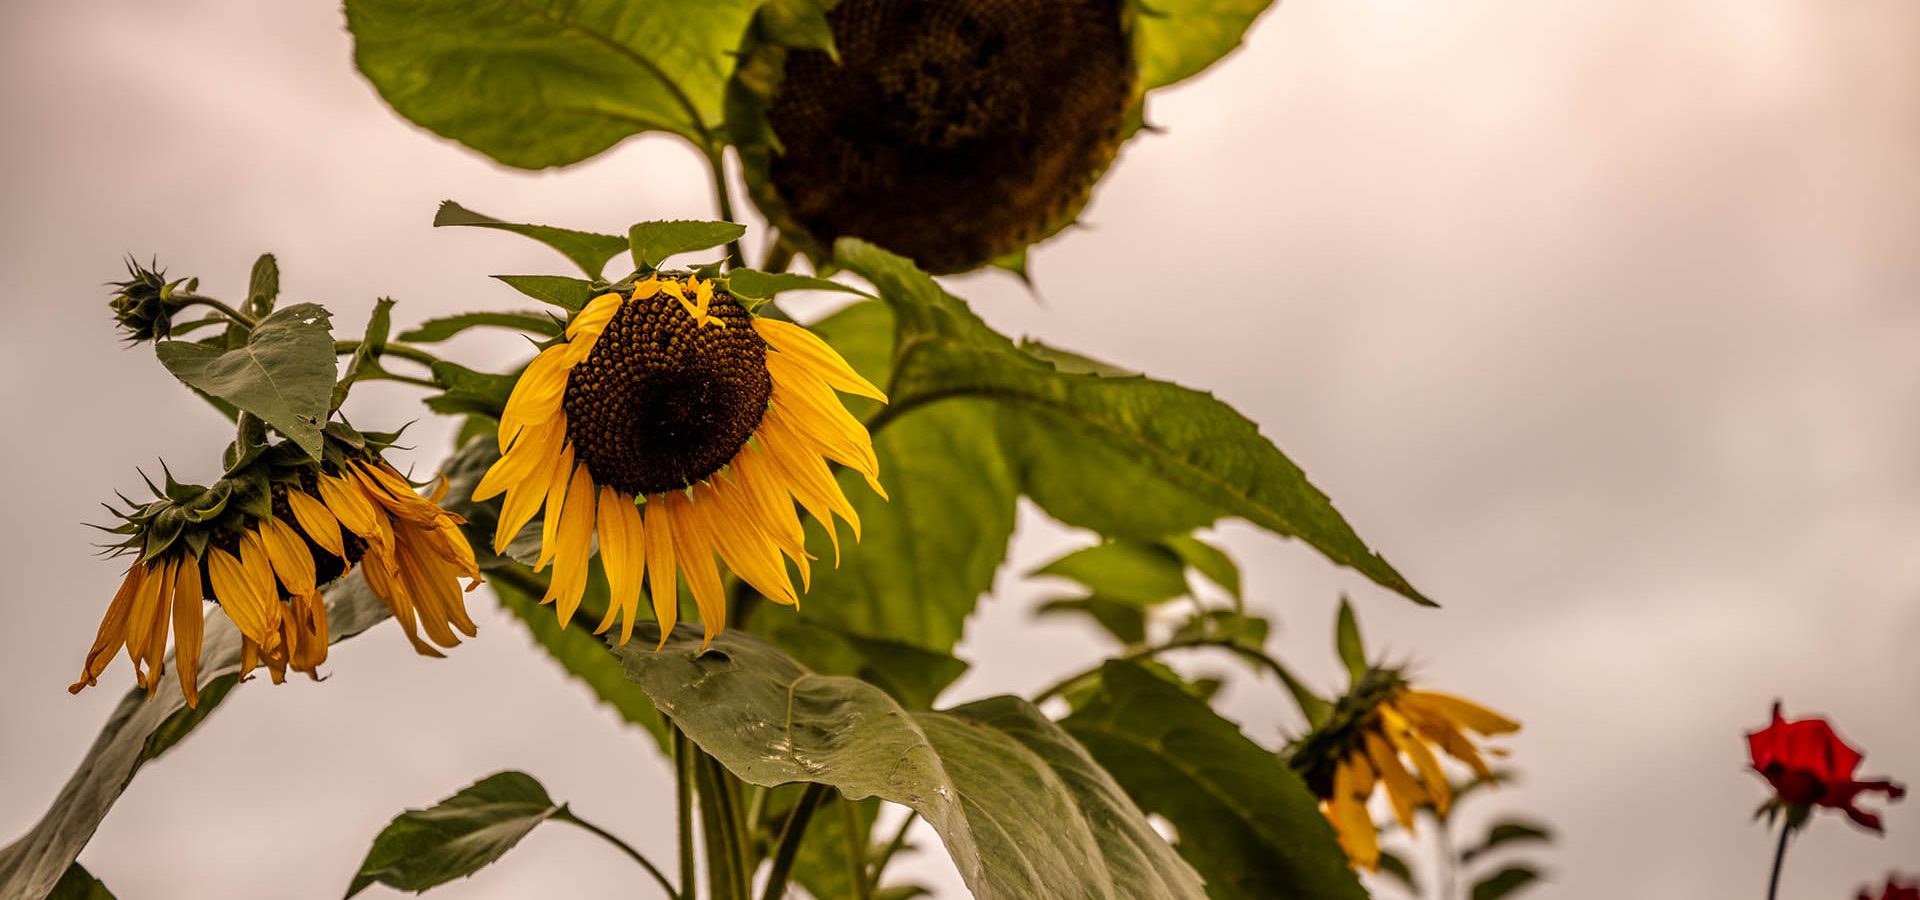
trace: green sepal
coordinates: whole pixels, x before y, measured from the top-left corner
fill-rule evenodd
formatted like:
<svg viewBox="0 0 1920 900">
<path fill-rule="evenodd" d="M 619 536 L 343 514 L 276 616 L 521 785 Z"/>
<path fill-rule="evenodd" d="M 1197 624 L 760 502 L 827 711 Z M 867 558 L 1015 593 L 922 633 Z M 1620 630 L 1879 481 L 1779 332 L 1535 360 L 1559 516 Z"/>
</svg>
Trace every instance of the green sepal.
<svg viewBox="0 0 1920 900">
<path fill-rule="evenodd" d="M 1357 685 L 1361 683 L 1368 669 L 1364 647 L 1356 617 L 1349 600 L 1342 596 L 1336 623 L 1335 643 L 1339 657 L 1348 669 L 1352 684 Z"/>
</svg>

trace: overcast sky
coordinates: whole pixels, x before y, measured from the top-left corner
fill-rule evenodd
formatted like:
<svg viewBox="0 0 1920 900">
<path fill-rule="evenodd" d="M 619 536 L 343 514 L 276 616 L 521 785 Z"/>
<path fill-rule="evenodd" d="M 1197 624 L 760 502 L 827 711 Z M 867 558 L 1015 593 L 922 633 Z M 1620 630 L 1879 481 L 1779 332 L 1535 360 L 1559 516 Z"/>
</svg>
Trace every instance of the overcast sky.
<svg viewBox="0 0 1920 900">
<path fill-rule="evenodd" d="M 1765 796 L 1741 741 L 1780 696 L 1792 714 L 1828 713 L 1867 755 L 1867 772 L 1920 780 L 1920 352 L 1920 6 L 1909 0 L 1618 0 L 1608 3 L 1477 0 L 1291 0 L 1262 19 L 1244 50 L 1201 79 L 1153 98 L 1149 117 L 1167 130 L 1129 145 L 1078 229 L 1036 251 L 1041 304 L 1003 275 L 952 281 L 994 325 L 1216 393 L 1259 422 L 1383 553 L 1445 609 L 1421 611 L 1292 544 L 1236 524 L 1219 532 L 1244 563 L 1255 608 L 1278 619 L 1286 657 L 1327 686 L 1336 670 L 1327 638 L 1338 593 L 1352 593 L 1375 647 L 1418 662 L 1424 683 L 1484 700 L 1527 724 L 1512 749 L 1527 782 L 1482 807 L 1545 817 L 1561 831 L 1541 898 L 1759 897 L 1772 840 L 1748 815 Z M 618 232 L 637 219 L 711 215 L 696 156 L 669 138 L 639 139 L 563 174 L 509 172 L 401 122 L 357 76 L 334 3 L 13 0 L 0 8 L 0 197 L 0 467 L 10 474 L 1 533 L 14 582 L 0 599 L 0 842 L 37 819 L 131 679 L 121 660 L 92 692 L 66 696 L 120 570 L 89 555 L 99 502 L 163 456 L 181 476 L 211 480 L 228 430 L 140 350 L 121 349 L 103 305 L 122 253 L 151 254 L 213 294 L 239 295 L 255 254 L 277 252 L 288 299 L 330 303 L 339 335 L 356 335 L 374 296 L 393 295 L 401 323 L 457 310 L 524 305 L 489 273 L 560 271 L 559 257 L 507 235 L 426 227 L 442 198 L 505 217 Z M 671 785 L 652 748 L 557 672 L 486 598 L 474 599 L 482 636 L 441 662 L 417 658 L 391 626 L 337 648 L 325 683 L 242 689 L 187 745 L 139 775 L 81 860 L 127 898 L 335 898 L 383 823 L 498 769 L 519 768 L 658 859 L 671 856 Z M 1102 646 L 1073 626 L 1030 622 L 1033 601 L 1055 589 L 1017 574 L 1086 539 L 1027 512 L 1013 557 L 961 648 L 976 667 L 950 699 L 1032 690 L 1097 658 Z M 550 827 L 480 876 L 436 893 L 448 898 L 643 895 L 630 864 L 583 833 Z M 1920 869 L 1920 803 L 1892 807 L 1884 840 L 1822 815 L 1789 858 L 1783 897 L 1841 899 L 1898 864 Z M 1229 706 L 1253 738 L 1274 746 L 1295 720 L 1272 682 L 1234 685 Z M 417 415 L 406 388 L 356 391 L 356 421 L 381 427 Z M 499 335 L 455 344 L 462 360 L 491 366 L 517 344 Z M 412 430 L 421 467 L 443 454 L 449 429 L 430 420 Z M 914 865 L 948 897 L 964 894 L 938 860 Z"/>
</svg>

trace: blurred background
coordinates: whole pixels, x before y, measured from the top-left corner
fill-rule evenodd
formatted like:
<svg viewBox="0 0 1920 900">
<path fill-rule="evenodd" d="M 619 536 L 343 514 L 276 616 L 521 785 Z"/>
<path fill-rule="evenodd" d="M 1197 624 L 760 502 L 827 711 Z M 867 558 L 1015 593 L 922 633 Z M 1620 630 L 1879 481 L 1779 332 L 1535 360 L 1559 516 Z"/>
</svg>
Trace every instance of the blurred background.
<svg viewBox="0 0 1920 900">
<path fill-rule="evenodd" d="M 1217 533 L 1245 565 L 1254 611 L 1277 619 L 1283 656 L 1323 688 L 1339 683 L 1329 638 L 1339 593 L 1352 594 L 1374 649 L 1417 662 L 1424 683 L 1486 701 L 1526 723 L 1512 749 L 1525 781 L 1475 805 L 1545 817 L 1560 833 L 1539 898 L 1761 896 L 1772 848 L 1742 738 L 1783 698 L 1789 715 L 1827 714 L 1867 756 L 1865 771 L 1920 781 L 1920 351 L 1920 5 L 1908 0 L 1656 0 L 1553 4 L 1470 0 L 1287 0 L 1258 22 L 1243 50 L 1203 76 L 1155 97 L 1148 116 L 1166 132 L 1131 142 L 1079 228 L 1035 252 L 1038 299 L 1001 273 L 949 280 L 994 325 L 1216 393 L 1260 423 L 1388 558 L 1445 609 L 1420 610 L 1293 544 L 1230 523 Z M 140 350 L 122 350 L 104 304 L 124 253 L 149 256 L 217 296 L 241 295 L 255 254 L 277 253 L 288 298 L 331 304 L 338 334 L 356 336 L 375 296 L 395 297 L 397 325 L 457 310 L 526 305 L 489 273 L 562 271 L 557 255 L 503 234 L 426 227 L 442 198 L 516 220 L 619 232 L 638 219 L 711 216 L 697 156 L 671 138 L 646 137 L 563 174 L 506 171 L 395 118 L 356 73 L 334 3 L 12 0 L 0 7 L 0 410 L 8 584 L 0 602 L 0 843 L 38 818 L 130 682 L 124 660 L 80 697 L 65 694 L 121 571 L 90 555 L 99 502 L 163 458 L 184 478 L 211 480 L 229 429 Z M 374 834 L 402 807 L 425 805 L 496 769 L 525 768 L 581 812 L 663 859 L 673 853 L 671 783 L 653 748 L 549 664 L 518 625 L 477 594 L 481 637 L 440 662 L 418 658 L 390 627 L 336 648 L 325 683 L 253 684 L 179 750 L 141 773 L 81 859 L 123 898 L 338 897 Z M 1030 618 L 1052 586 L 1020 574 L 1089 539 L 1026 509 L 1011 557 L 960 649 L 976 666 L 948 699 L 1033 691 L 1096 660 L 1106 648 L 1081 625 Z M 474 878 L 435 892 L 440 897 L 633 896 L 648 889 L 619 855 L 577 830 L 549 828 Z M 1891 807 L 1881 840 L 1822 815 L 1789 855 L 1782 897 L 1843 898 L 1895 867 L 1920 868 L 1920 801 Z M 1275 683 L 1240 677 L 1227 706 L 1254 739 L 1275 747 L 1298 720 Z M 409 388 L 379 383 L 356 389 L 355 421 L 380 428 L 421 415 Z M 426 418 L 409 431 L 422 470 L 447 450 L 450 423 Z M 524 346 L 495 334 L 454 344 L 462 361 L 492 365 Z M 965 894 L 938 852 L 906 867 L 950 898 Z"/>
</svg>

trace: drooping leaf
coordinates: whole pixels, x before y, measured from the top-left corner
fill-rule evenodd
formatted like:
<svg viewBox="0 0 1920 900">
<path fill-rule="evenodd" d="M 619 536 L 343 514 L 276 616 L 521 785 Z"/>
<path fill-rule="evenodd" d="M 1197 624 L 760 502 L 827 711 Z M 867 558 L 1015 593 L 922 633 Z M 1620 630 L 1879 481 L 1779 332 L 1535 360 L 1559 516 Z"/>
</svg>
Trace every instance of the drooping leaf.
<svg viewBox="0 0 1920 900">
<path fill-rule="evenodd" d="M 1348 599 L 1342 596 L 1336 620 L 1336 647 L 1338 655 L 1348 670 L 1352 684 L 1358 684 L 1369 668 L 1363 643 L 1356 616 Z"/>
<path fill-rule="evenodd" d="M 496 275 L 492 277 L 505 283 L 529 297 L 561 307 L 571 312 L 580 310 L 588 302 L 603 292 L 595 289 L 594 282 L 560 276 L 538 275 Z"/>
<path fill-rule="evenodd" d="M 1119 539 L 1108 541 L 1070 553 L 1030 572 L 1029 576 L 1052 576 L 1070 579 L 1109 599 L 1141 606 L 1151 606 L 1188 594 L 1183 561 L 1166 547 L 1155 543 Z"/>
<path fill-rule="evenodd" d="M 480 327 L 495 327 L 548 336 L 560 335 L 562 326 L 551 316 L 545 313 L 530 311 L 512 311 L 508 312 L 474 312 L 427 320 L 419 326 L 400 335 L 400 340 L 417 343 L 433 343 L 447 340 L 469 329 Z"/>
<path fill-rule="evenodd" d="M 436 133 L 458 141 L 507 165 L 530 169 L 567 165 L 592 157 L 629 136 L 653 129 L 678 134 L 705 148 L 719 121 L 725 84 L 734 67 L 734 56 L 758 0 L 654 0 L 640 5 L 611 0 L 349 0 L 345 8 L 359 68 L 397 113 Z"/>
<path fill-rule="evenodd" d="M 589 278 L 599 278 L 609 260 L 628 249 L 628 241 L 622 237 L 548 226 L 506 222 L 465 208 L 450 200 L 442 202 L 433 221 L 434 227 L 455 226 L 474 226 L 506 231 L 530 238 L 552 247 L 584 271 Z M 440 4 L 409 4 L 422 7 Z M 357 3 L 349 3 L 349 14 Z"/>
<path fill-rule="evenodd" d="M 1461 861 L 1466 864 L 1491 851 L 1516 843 L 1541 842 L 1552 842 L 1552 831 L 1545 826 L 1537 823 L 1511 819 L 1498 822 L 1492 826 L 1483 842 L 1461 853 Z"/>
<path fill-rule="evenodd" d="M 1540 872 L 1529 866 L 1517 865 L 1506 868 L 1474 884 L 1471 893 L 1471 900 L 1498 900 L 1510 896 L 1541 879 Z"/>
<path fill-rule="evenodd" d="M 495 374 L 479 372 L 451 362 L 441 361 L 432 366 L 433 379 L 444 388 L 443 393 L 427 398 L 425 403 L 433 411 L 444 414 L 477 414 L 497 419 L 501 414 L 517 380 L 517 374 Z"/>
<path fill-rule="evenodd" d="M 1092 698 L 1060 723 L 1147 812 L 1162 815 L 1179 831 L 1178 850 L 1207 881 L 1209 895 L 1220 900 L 1260 900 L 1365 898 L 1313 796 L 1278 756 L 1250 741 L 1203 702 L 1133 663 L 1110 660 L 1101 670 L 1099 688 Z"/>
<path fill-rule="evenodd" d="M 471 874 L 499 859 L 537 826 L 563 812 L 563 806 L 554 803 L 537 780 L 519 771 L 505 771 L 486 777 L 427 809 L 410 809 L 395 818 L 377 837 L 345 894 L 350 898 L 376 882 L 416 894 Z"/>
<path fill-rule="evenodd" d="M 656 269 L 667 259 L 678 254 L 714 248 L 738 239 L 746 232 L 744 226 L 729 222 L 699 221 L 652 221 L 634 224 L 629 231 L 629 247 L 637 269 Z"/>
<path fill-rule="evenodd" d="M 380 370 L 378 359 L 385 349 L 391 331 L 391 309 L 396 301 L 384 297 L 377 300 L 359 345 L 355 349 L 333 389 L 330 399 L 330 409 L 337 410 L 342 406 L 353 383 Z"/>
<path fill-rule="evenodd" d="M 1369 550 L 1322 492 L 1246 418 L 1209 395 L 1150 379 L 1068 373 L 1015 347 L 905 259 L 858 240 L 842 239 L 836 246 L 835 259 L 874 284 L 896 313 L 898 355 L 891 383 L 893 406 L 886 415 L 901 416 L 918 405 L 958 397 L 979 397 L 991 402 L 1002 415 L 998 424 L 1004 450 L 1014 464 L 1022 489 L 1057 519 L 1109 535 L 1147 540 L 1192 530 L 1231 514 L 1282 535 L 1301 538 L 1328 557 L 1415 601 L 1431 603 L 1384 560 Z"/>
<path fill-rule="evenodd" d="M 244 345 L 230 350 L 186 341 L 161 341 L 154 346 L 161 363 L 183 383 L 259 417 L 318 460 L 321 452 L 321 432 L 327 416 L 336 374 L 335 357 L 327 310 L 315 304 L 301 303 L 278 310 L 259 322 Z"/>
<path fill-rule="evenodd" d="M 1146 612 L 1140 605 L 1096 595 L 1079 598 L 1064 598 L 1047 601 L 1036 609 L 1036 615 L 1080 614 L 1087 616 L 1122 644 L 1133 645 L 1146 640 Z"/>
<path fill-rule="evenodd" d="M 90 874 L 83 866 L 75 861 L 68 869 L 45 900 L 115 900 L 114 896 L 100 880 Z"/>
<path fill-rule="evenodd" d="M 1144 87 L 1151 89 L 1169 85 L 1199 73 L 1236 49 L 1251 23 L 1272 4 L 1274 0 L 1153 0 L 1145 4 L 1135 20 L 1134 47 Z"/>
<path fill-rule="evenodd" d="M 876 687 L 856 679 L 815 674 L 756 636 L 728 631 L 703 655 L 698 637 L 680 628 L 659 652 L 649 649 L 658 632 L 648 623 L 630 647 L 618 650 L 633 677 L 694 742 L 746 782 L 769 787 L 800 780 L 828 784 L 853 800 L 876 797 L 917 809 L 940 835 L 973 896 L 989 900 L 1042 897 L 1193 898 L 1205 896 L 1195 875 L 1159 837 L 1120 788 L 1066 734 L 1022 699 L 997 697 L 942 712 L 909 712 Z"/>
<path fill-rule="evenodd" d="M 738 297 L 750 299 L 768 299 L 781 292 L 808 290 L 849 293 L 867 297 L 871 296 L 857 287 L 828 279 L 796 273 L 771 273 L 745 268 L 736 268 L 728 271 L 729 291 Z"/>
</svg>

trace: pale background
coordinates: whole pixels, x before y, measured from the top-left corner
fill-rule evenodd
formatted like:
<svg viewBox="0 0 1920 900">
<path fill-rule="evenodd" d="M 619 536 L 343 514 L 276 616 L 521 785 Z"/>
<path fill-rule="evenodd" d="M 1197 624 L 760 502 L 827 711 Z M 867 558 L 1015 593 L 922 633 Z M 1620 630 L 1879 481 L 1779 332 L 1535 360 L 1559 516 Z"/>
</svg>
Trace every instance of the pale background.
<svg viewBox="0 0 1920 900">
<path fill-rule="evenodd" d="M 1078 230 L 1038 250 L 1039 305 L 1004 275 L 954 281 L 992 323 L 1217 393 L 1260 422 L 1380 549 L 1446 609 L 1418 610 L 1294 545 L 1236 525 L 1221 532 L 1246 565 L 1255 607 L 1283 623 L 1282 650 L 1325 685 L 1336 672 L 1327 637 L 1337 592 L 1353 593 L 1376 646 L 1418 660 L 1426 682 L 1485 700 L 1526 722 L 1514 756 L 1529 778 L 1497 805 L 1548 817 L 1562 833 L 1541 898 L 1758 898 L 1772 842 L 1747 816 L 1764 796 L 1740 739 L 1781 695 L 1794 713 L 1829 713 L 1868 754 L 1867 770 L 1920 782 L 1920 423 L 1920 5 L 1910 0 L 1447 0 L 1290 0 L 1259 23 L 1246 49 L 1191 85 L 1155 96 L 1150 117 L 1169 131 L 1130 145 Z M 562 271 L 559 258 L 509 235 L 425 227 L 444 197 L 508 218 L 618 231 L 634 220 L 710 214 L 695 156 L 670 139 L 640 139 L 565 174 L 510 173 L 397 120 L 354 72 L 333 3 L 10 1 L 0 11 L 0 197 L 0 379 L 8 587 L 0 602 L 0 842 L 38 817 L 129 682 L 124 661 L 80 698 L 65 695 L 119 570 L 88 555 L 100 501 L 163 456 L 183 475 L 209 479 L 227 430 L 139 350 L 119 348 L 104 303 L 122 253 L 149 254 L 217 294 L 240 294 L 254 254 L 277 252 L 290 299 L 332 303 L 341 336 L 355 336 L 375 295 L 392 294 L 401 323 L 459 309 L 524 306 L 488 273 Z M 477 597 L 482 637 L 441 662 L 416 658 L 390 626 L 336 649 L 326 683 L 248 687 L 176 753 L 141 773 L 81 859 L 125 898 L 334 898 L 387 818 L 501 768 L 520 768 L 659 859 L 671 856 L 670 786 L 654 752 L 533 650 L 522 629 Z M 1075 627 L 1028 620 L 1039 586 L 1017 574 L 1079 540 L 1028 511 L 1021 541 L 961 649 L 979 665 L 950 697 L 1029 691 L 1096 659 L 1101 645 Z M 649 896 L 630 864 L 582 832 L 554 826 L 442 897 Z M 1896 865 L 1920 868 L 1920 802 L 1892 808 L 1883 840 L 1823 815 L 1789 859 L 1784 897 L 1843 898 Z M 1245 680 L 1230 697 L 1249 734 L 1272 745 L 1294 720 L 1272 683 Z M 359 391 L 356 420 L 382 427 L 414 414 L 405 388 Z M 447 425 L 427 420 L 412 431 L 423 467 L 444 452 Z M 456 345 L 476 364 L 516 346 L 498 336 Z M 964 893 L 938 860 L 914 867 L 949 897 Z"/>
</svg>

